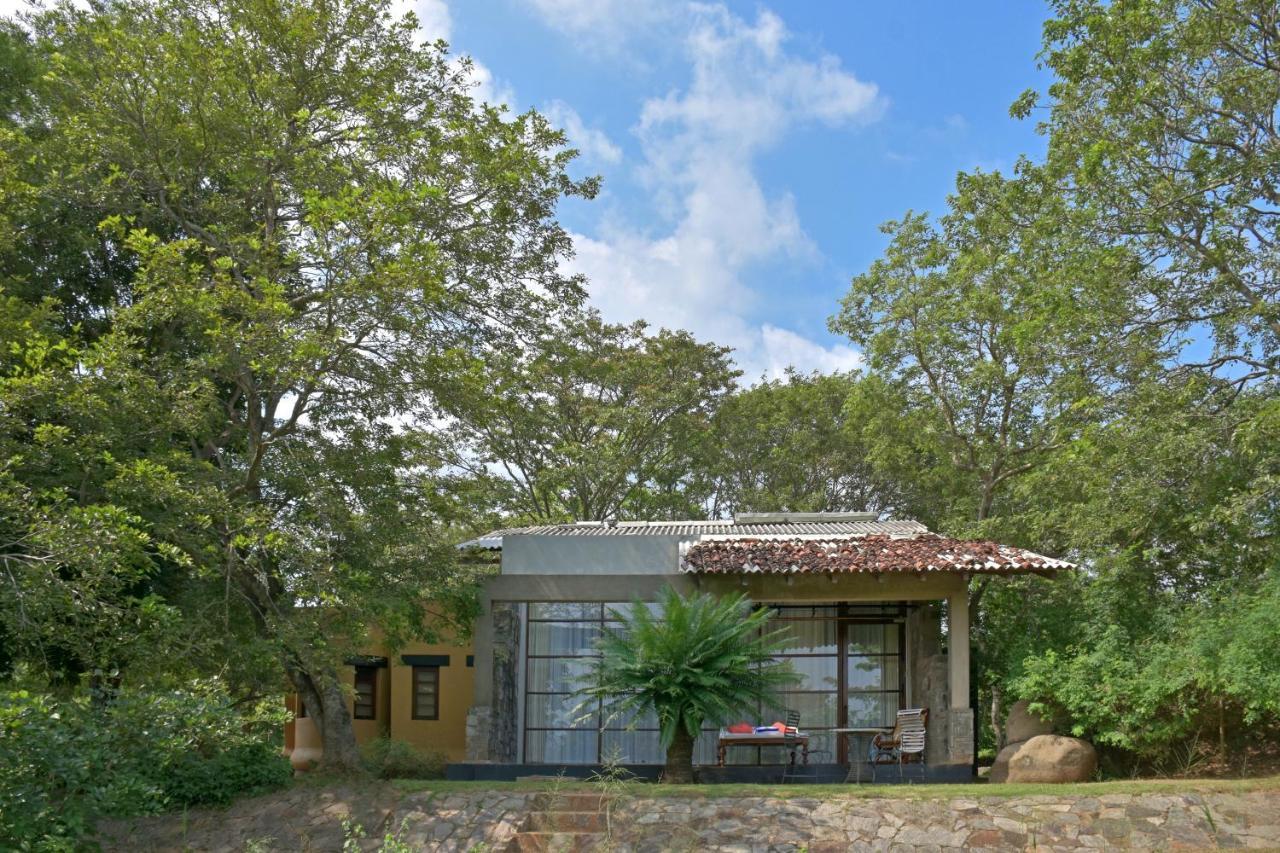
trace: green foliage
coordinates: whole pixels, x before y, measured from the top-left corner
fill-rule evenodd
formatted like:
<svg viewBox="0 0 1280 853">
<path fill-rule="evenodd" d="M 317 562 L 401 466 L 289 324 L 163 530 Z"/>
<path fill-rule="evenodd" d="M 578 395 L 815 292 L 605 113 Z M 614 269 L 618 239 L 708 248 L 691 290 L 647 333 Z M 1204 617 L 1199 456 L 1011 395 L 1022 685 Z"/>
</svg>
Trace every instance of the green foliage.
<svg viewBox="0 0 1280 853">
<path fill-rule="evenodd" d="M 900 481 L 883 476 L 870 459 L 870 449 L 864 435 L 873 414 L 871 409 L 855 405 L 860 383 L 856 375 L 791 374 L 783 380 L 765 381 L 730 396 L 716 409 L 702 462 L 708 480 L 713 514 L 780 511 L 883 511 L 902 505 Z"/>
<path fill-rule="evenodd" d="M 181 691 L 145 693 L 127 692 L 95 699 L 62 699 L 20 691 L 0 692 L 0 844 L 11 844 L 23 849 L 58 849 L 73 847 L 99 817 L 146 814 L 188 805 L 225 804 L 235 796 L 278 788 L 289 783 L 293 773 L 277 742 L 284 712 L 264 707 L 235 707 L 218 684 L 209 681 Z"/>
<path fill-rule="evenodd" d="M 606 625 L 598 646 L 601 653 L 579 694 L 592 700 L 603 699 L 605 720 L 628 719 L 652 712 L 657 716 L 661 746 L 668 751 L 667 771 L 670 781 L 691 781 L 692 742 L 705 723 L 722 724 L 742 714 L 755 714 L 761 702 L 770 701 L 781 688 L 798 680 L 796 674 L 773 657 L 786 641 L 787 631 L 768 631 L 769 609 L 751 609 L 744 595 L 716 597 L 704 592 L 686 597 L 668 586 L 657 596 L 661 613 L 655 614 L 646 604 L 635 602 L 629 612 L 612 612 L 622 623 L 616 628 Z M 677 742 L 682 750 L 671 749 Z"/>
<path fill-rule="evenodd" d="M 1242 729 L 1280 715 L 1280 574 L 1272 573 L 1256 591 L 1236 591 L 1203 605 L 1168 606 L 1156 615 L 1154 630 L 1132 637 L 1119 624 L 1097 621 L 1073 644 L 1028 659 L 1017 689 L 1024 697 L 1034 699 L 1043 707 L 1068 711 L 1075 734 L 1127 752 L 1146 762 L 1157 762 L 1187 744 L 1220 738 L 1236 745 L 1248 740 Z"/>
<path fill-rule="evenodd" d="M 457 461 L 483 477 L 487 466 L 500 466 L 507 476 L 505 498 L 514 517 L 544 520 L 599 520 L 622 515 L 641 518 L 682 517 L 691 513 L 686 481 L 692 454 L 718 404 L 732 388 L 737 372 L 731 368 L 727 348 L 698 342 L 686 332 L 647 333 L 643 322 L 625 326 L 604 323 L 596 313 L 586 313 L 548 331 L 535 346 L 520 352 L 491 354 L 466 387 L 449 396 L 448 412 L 458 419 L 457 434 L 464 451 Z"/>
<path fill-rule="evenodd" d="M 0 333 L 0 556 L 7 582 L 0 620 L 6 655 L 49 679 L 71 686 L 96 669 L 139 680 L 224 671 L 242 695 L 279 686 L 284 669 L 322 727 L 328 764 L 353 767 L 359 762 L 336 666 L 376 621 L 393 641 L 422 635 L 429 600 L 464 625 L 471 612 L 469 573 L 456 566 L 451 541 L 470 500 L 446 468 L 454 456 L 437 424 L 452 394 L 483 361 L 538 337 L 550 318 L 581 303 L 581 281 L 561 272 L 571 244 L 553 214 L 562 197 L 594 195 L 597 181 L 571 179 L 565 137 L 536 112 L 514 115 L 472 99 L 467 60 L 450 56 L 444 43 L 421 44 L 412 18 L 395 15 L 389 0 L 118 1 L 83 8 L 64 3 L 32 14 L 29 31 L 6 25 L 0 36 L 0 227 Z"/>
<path fill-rule="evenodd" d="M 383 779 L 443 779 L 447 757 L 439 752 L 422 750 L 404 741 L 380 737 L 363 744 L 361 748 L 362 757 L 366 767 L 375 777 Z"/>
<path fill-rule="evenodd" d="M 1138 0 L 1116 4 L 1095 0 L 1056 0 L 1045 28 L 1043 60 L 1056 77 L 1049 88 L 1048 118 L 1040 128 L 1049 136 L 1049 165 L 1081 200 L 1103 212 L 1106 236 L 1136 249 L 1161 272 L 1147 281 L 1148 312 L 1133 321 L 1179 330 L 1198 322 L 1213 335 L 1214 352 L 1204 366 L 1275 378 L 1280 337 L 1280 217 L 1276 216 L 1280 170 L 1280 90 L 1275 85 L 1280 34 L 1274 0 Z M 1030 92 L 1018 102 L 1024 115 L 1036 98 Z"/>
<path fill-rule="evenodd" d="M 1077 435 L 1083 426 L 1102 417 L 1106 391 L 1114 382 L 1151 363 L 1151 342 L 1139 334 L 1120 345 L 1110 337 L 1118 318 L 1132 307 L 1128 286 L 1142 272 L 1125 250 L 1096 244 L 1087 230 L 1088 215 L 1066 204 L 1047 175 L 1024 160 L 1012 178 L 978 172 L 960 175 L 946 214 L 933 225 L 924 214 L 911 213 L 882 227 L 891 239 L 885 255 L 854 281 L 831 325 L 867 351 L 869 373 L 888 386 L 904 419 L 918 428 L 883 431 L 886 440 L 917 445 L 915 456 L 931 456 L 951 469 L 946 523 L 952 529 L 991 518 L 1009 482 L 1034 468 Z"/>
</svg>

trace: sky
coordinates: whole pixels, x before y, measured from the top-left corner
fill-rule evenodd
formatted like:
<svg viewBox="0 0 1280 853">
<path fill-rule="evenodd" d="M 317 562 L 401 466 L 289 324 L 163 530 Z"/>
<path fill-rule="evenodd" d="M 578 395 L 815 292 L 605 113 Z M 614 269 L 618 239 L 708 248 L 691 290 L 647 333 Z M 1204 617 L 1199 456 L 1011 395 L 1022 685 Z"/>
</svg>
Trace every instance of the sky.
<svg viewBox="0 0 1280 853">
<path fill-rule="evenodd" d="M 582 155 L 574 171 L 603 177 L 603 190 L 594 201 L 563 204 L 560 219 L 573 234 L 576 254 L 568 266 L 589 276 L 590 301 L 610 321 L 646 320 L 655 327 L 688 329 L 700 338 L 731 346 L 746 381 L 782 375 L 787 367 L 825 372 L 857 368 L 862 355 L 826 328 L 851 277 L 867 268 L 885 248 L 879 225 L 910 210 L 940 212 L 959 170 L 1009 170 L 1021 154 L 1042 155 L 1045 144 L 1030 122 L 1011 119 L 1007 109 L 1020 92 L 1049 82 L 1035 61 L 1047 8 L 1040 2 L 890 2 L 692 3 L 674 0 L 418 0 L 412 4 L 426 31 L 444 37 L 479 64 L 480 94 L 520 110 L 536 107 L 564 129 Z"/>
<path fill-rule="evenodd" d="M 866 269 L 885 248 L 879 225 L 910 210 L 940 212 L 959 170 L 1009 170 L 1021 154 L 1039 156 L 1045 147 L 1032 122 L 1010 119 L 1007 108 L 1021 91 L 1049 82 L 1035 64 L 1046 7 L 1038 0 L 905 1 L 688 2 L 684 0 L 397 0 L 417 14 L 424 36 L 449 40 L 454 52 L 473 57 L 478 96 L 519 110 L 539 109 L 565 130 L 581 156 L 572 171 L 602 176 L 602 191 L 594 201 L 569 200 L 558 213 L 574 238 L 575 256 L 567 266 L 589 278 L 589 300 L 608 320 L 687 330 L 701 339 L 731 346 L 746 381 L 782 376 L 788 367 L 826 372 L 857 368 L 862 355 L 826 327 L 852 276 Z M 21 7 L 21 0 L 0 0 L 0 15 Z"/>
</svg>

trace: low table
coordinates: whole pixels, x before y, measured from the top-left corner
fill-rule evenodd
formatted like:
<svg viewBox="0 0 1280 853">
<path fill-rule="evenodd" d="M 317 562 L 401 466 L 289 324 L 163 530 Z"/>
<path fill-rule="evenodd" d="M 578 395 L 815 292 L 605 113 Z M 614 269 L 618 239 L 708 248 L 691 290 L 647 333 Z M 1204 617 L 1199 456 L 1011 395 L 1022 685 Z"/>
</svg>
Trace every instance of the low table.
<svg viewBox="0 0 1280 853">
<path fill-rule="evenodd" d="M 854 741 L 854 749 L 849 752 L 850 760 L 850 768 L 845 780 L 847 782 L 852 781 L 861 784 L 861 764 L 868 757 L 869 750 L 865 748 L 859 749 L 858 747 L 867 745 L 862 743 L 862 737 L 871 737 L 892 732 L 892 728 L 880 727 L 848 727 L 831 729 L 834 734 L 843 736 Z M 874 781 L 874 764 L 872 770 L 872 781 Z"/>
<path fill-rule="evenodd" d="M 759 734 L 743 734 L 721 733 L 718 740 L 718 766 L 724 766 L 726 749 L 733 746 L 774 747 L 784 747 L 790 749 L 790 764 L 794 765 L 796 761 L 795 751 L 797 746 L 801 748 L 802 763 L 807 766 L 809 755 L 809 735 L 802 733 L 790 736 Z"/>
</svg>

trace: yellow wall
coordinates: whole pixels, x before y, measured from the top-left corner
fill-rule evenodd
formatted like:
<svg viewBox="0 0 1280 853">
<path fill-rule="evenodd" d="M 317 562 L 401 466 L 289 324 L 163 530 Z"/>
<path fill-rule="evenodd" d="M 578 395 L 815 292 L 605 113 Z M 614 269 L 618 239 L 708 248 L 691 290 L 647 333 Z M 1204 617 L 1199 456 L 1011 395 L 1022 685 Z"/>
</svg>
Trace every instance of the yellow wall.
<svg viewBox="0 0 1280 853">
<path fill-rule="evenodd" d="M 467 713 L 472 703 L 474 684 L 474 668 L 466 666 L 467 657 L 473 653 L 470 646 L 414 643 L 398 651 L 390 660 L 389 670 L 391 683 L 390 733 L 393 739 L 406 741 L 422 749 L 443 752 L 451 762 L 465 759 L 465 729 Z M 438 720 L 412 720 L 412 667 L 401 663 L 401 655 L 449 655 L 450 664 L 440 668 Z"/>
<path fill-rule="evenodd" d="M 393 652 L 388 648 L 372 645 L 361 650 L 362 655 L 387 658 L 389 665 L 377 669 L 376 718 L 371 720 L 352 720 L 357 742 L 362 744 L 383 735 L 409 743 L 423 750 L 443 752 L 451 762 L 464 760 L 466 716 L 473 700 L 474 668 L 466 665 L 473 651 L 470 645 L 412 643 Z M 412 666 L 401 663 L 404 655 L 449 656 L 449 665 L 440 667 L 438 720 L 412 720 Z M 355 666 L 343 667 L 348 713 L 353 713 Z"/>
<path fill-rule="evenodd" d="M 357 742 L 361 744 L 384 735 L 407 742 L 423 750 L 443 752 L 449 761 L 465 760 L 465 731 L 467 714 L 473 701 L 474 668 L 467 666 L 467 659 L 474 653 L 471 645 L 413 643 L 393 652 L 376 641 L 360 651 L 361 655 L 387 658 L 387 666 L 377 668 L 376 717 L 370 720 L 352 720 Z M 440 667 L 438 720 L 412 720 L 412 666 L 401 663 L 404 655 L 449 656 L 449 665 Z M 354 666 L 342 667 L 348 713 L 354 713 Z M 286 723 L 286 748 L 292 747 L 293 723 Z M 296 712 L 296 697 L 291 695 L 285 698 L 287 707 Z"/>
</svg>

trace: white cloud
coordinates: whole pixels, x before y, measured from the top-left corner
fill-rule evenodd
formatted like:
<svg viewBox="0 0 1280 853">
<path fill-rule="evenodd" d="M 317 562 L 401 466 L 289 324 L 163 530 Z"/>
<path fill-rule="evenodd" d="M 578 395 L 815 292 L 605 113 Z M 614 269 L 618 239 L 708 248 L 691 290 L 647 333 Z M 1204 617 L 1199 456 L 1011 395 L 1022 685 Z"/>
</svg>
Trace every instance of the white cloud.
<svg viewBox="0 0 1280 853">
<path fill-rule="evenodd" d="M 517 102 L 514 89 L 507 83 L 496 78 L 488 67 L 473 59 L 469 79 L 472 86 L 471 96 L 476 101 L 488 103 L 494 105 L 505 105 L 514 113 L 517 109 Z"/>
<path fill-rule="evenodd" d="M 419 19 L 421 30 L 430 37 L 448 40 L 452 37 L 452 19 L 448 5 L 442 0 L 416 0 L 413 5 L 416 14 Z"/>
<path fill-rule="evenodd" d="M 675 15 L 685 4 L 671 0 L 525 0 L 548 26 L 574 39 L 579 47 L 587 53 L 615 56 L 638 33 L 646 32 Z"/>
<path fill-rule="evenodd" d="M 419 20 L 419 30 L 427 40 L 443 39 L 448 42 L 452 37 L 452 16 L 445 0 L 400 0 L 398 4 L 400 14 L 412 10 Z"/>
<path fill-rule="evenodd" d="M 743 279 L 751 267 L 780 259 L 815 260 L 818 253 L 802 228 L 790 195 L 768 196 L 753 170 L 756 156 L 778 143 L 791 129 L 807 124 L 846 128 L 875 119 L 884 105 L 875 86 L 857 79 L 829 54 L 810 60 L 787 51 L 788 31 L 779 17 L 765 10 L 749 23 L 721 5 L 688 7 L 686 53 L 692 77 L 688 87 L 645 102 L 636 130 L 646 156 L 640 174 L 667 225 L 655 235 L 627 222 L 605 222 L 594 236 L 575 235 L 577 256 L 570 266 L 589 277 L 592 302 L 614 321 L 642 318 L 655 325 L 688 329 L 701 337 L 735 347 L 737 361 L 750 378 L 781 375 L 789 364 L 806 371 L 856 367 L 857 353 L 845 345 L 826 347 L 772 324 L 757 324 L 748 320 L 759 299 Z M 567 0 L 553 0 L 562 6 L 577 6 Z"/>
<path fill-rule="evenodd" d="M 779 376 L 785 373 L 787 366 L 804 366 L 824 372 L 846 372 L 858 369 L 864 364 L 863 354 L 851 347 L 839 344 L 831 347 L 824 347 L 794 332 L 765 323 L 762 329 L 763 352 L 767 366 L 766 371 L 770 376 Z"/>
<path fill-rule="evenodd" d="M 604 132 L 596 128 L 588 127 L 577 112 L 563 101 L 556 100 L 547 105 L 542 111 L 552 124 L 564 130 L 568 136 L 570 145 L 580 151 L 584 159 L 590 163 L 616 164 L 622 159 L 622 151 Z"/>
</svg>

